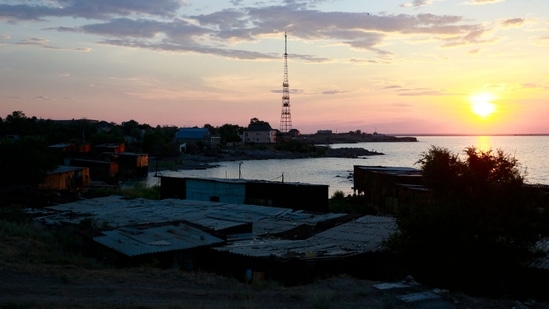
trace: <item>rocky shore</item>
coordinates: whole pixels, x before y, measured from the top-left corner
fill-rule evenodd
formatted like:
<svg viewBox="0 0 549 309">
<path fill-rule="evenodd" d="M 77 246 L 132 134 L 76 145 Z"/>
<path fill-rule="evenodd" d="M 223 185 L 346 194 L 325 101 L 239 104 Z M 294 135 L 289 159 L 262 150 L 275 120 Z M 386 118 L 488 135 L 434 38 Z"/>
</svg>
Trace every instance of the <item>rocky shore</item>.
<svg viewBox="0 0 549 309">
<path fill-rule="evenodd" d="M 376 155 L 384 155 L 383 153 L 367 150 L 363 148 L 356 148 L 352 147 L 346 148 L 331 148 L 318 146 L 316 152 L 302 152 L 282 151 L 271 147 L 267 148 L 231 148 L 213 152 L 207 152 L 199 154 L 183 154 L 179 157 L 167 158 L 151 158 L 149 164 L 149 171 L 168 170 L 203 169 L 218 166 L 214 162 L 233 161 L 283 159 L 317 158 L 322 157 L 349 158 L 357 158 Z"/>
<path fill-rule="evenodd" d="M 341 148 L 317 147 L 318 151 L 316 152 L 298 152 L 282 151 L 270 148 L 271 149 L 233 149 L 222 151 L 218 157 L 224 160 L 222 161 L 235 160 L 251 160 L 274 159 L 288 159 L 307 158 L 328 157 L 351 158 L 355 158 L 376 155 L 384 155 L 381 153 L 367 150 L 363 148 Z"/>
<path fill-rule="evenodd" d="M 375 133 L 371 134 L 363 133 L 350 132 L 348 133 L 336 133 L 338 134 L 330 133 L 326 134 L 321 133 L 302 135 L 300 137 L 301 140 L 316 144 L 316 145 L 321 144 L 347 143 L 380 142 L 417 142 L 417 138 L 410 136 L 398 136 L 381 134 Z"/>
</svg>

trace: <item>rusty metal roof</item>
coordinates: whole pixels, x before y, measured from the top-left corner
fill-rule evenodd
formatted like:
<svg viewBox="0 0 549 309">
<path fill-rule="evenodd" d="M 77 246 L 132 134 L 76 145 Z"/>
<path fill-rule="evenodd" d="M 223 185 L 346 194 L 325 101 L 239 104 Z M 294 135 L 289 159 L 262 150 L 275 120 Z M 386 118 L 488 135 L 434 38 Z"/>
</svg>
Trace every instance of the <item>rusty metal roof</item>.
<svg viewBox="0 0 549 309">
<path fill-rule="evenodd" d="M 178 223 L 146 228 L 124 227 L 109 231 L 104 231 L 102 236 L 94 237 L 94 241 L 128 256 L 135 256 L 145 254 L 187 249 L 212 245 L 217 244 L 222 244 L 224 240 L 213 236 L 203 231 L 182 223 Z"/>
<path fill-rule="evenodd" d="M 165 222 L 171 222 L 181 220 L 192 222 L 210 229 L 219 230 L 247 222 L 253 222 L 262 218 L 276 216 L 284 213 L 288 209 L 280 208 L 244 205 L 228 204 L 203 201 L 172 199 L 156 200 L 138 199 L 128 199 L 118 196 L 105 197 L 90 199 L 48 207 L 47 209 L 56 213 L 37 219 L 48 224 L 79 224 L 84 218 L 91 218 L 99 226 L 114 228 L 130 225 Z"/>
<path fill-rule="evenodd" d="M 85 167 L 78 167 L 62 165 L 59 165 L 54 169 L 47 172 L 48 175 L 65 173 L 75 171 L 84 170 L 89 168 Z"/>
<path fill-rule="evenodd" d="M 355 165 L 354 168 L 366 171 L 381 173 L 386 174 L 405 176 L 421 176 L 421 170 L 414 168 L 410 167 L 378 166 L 371 166 Z"/>
<path fill-rule="evenodd" d="M 119 196 L 111 196 L 46 207 L 50 213 L 37 219 L 48 224 L 78 224 L 85 218 L 91 219 L 96 226 L 104 228 L 102 235 L 94 238 L 95 241 L 126 255 L 131 256 L 216 245 L 215 250 L 256 257 L 267 256 L 281 259 L 295 257 L 304 259 L 338 257 L 379 250 L 383 240 L 396 230 L 396 224 L 393 218 L 371 216 L 349 217 L 345 214 L 326 213 L 322 214 L 284 208 L 175 199 L 155 200 L 139 199 L 129 199 Z M 317 227 L 314 232 L 295 239 L 283 239 L 279 236 L 289 232 L 297 232 L 299 226 Z M 240 230 L 233 235 L 226 235 L 229 243 L 218 237 L 219 231 L 251 225 L 250 233 Z"/>
<path fill-rule="evenodd" d="M 364 216 L 357 219 L 336 226 L 314 235 L 306 239 L 296 239 L 298 240 L 261 237 L 250 240 L 240 240 L 227 245 L 214 248 L 214 250 L 230 252 L 236 254 L 257 257 L 269 257 L 281 259 L 293 258 L 310 259 L 318 259 L 340 257 L 378 251 L 382 248 L 383 241 L 396 231 L 397 226 L 393 218 L 388 217 L 368 216 Z"/>
</svg>

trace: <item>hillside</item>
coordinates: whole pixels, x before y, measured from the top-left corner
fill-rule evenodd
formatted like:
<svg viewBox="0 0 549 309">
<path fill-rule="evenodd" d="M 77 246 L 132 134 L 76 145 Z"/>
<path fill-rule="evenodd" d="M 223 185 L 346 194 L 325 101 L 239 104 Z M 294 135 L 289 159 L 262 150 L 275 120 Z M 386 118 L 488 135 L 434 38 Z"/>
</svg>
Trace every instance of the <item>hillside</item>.
<svg viewBox="0 0 549 309">
<path fill-rule="evenodd" d="M 0 269 L 0 307 L 5 308 L 289 308 L 436 308 L 440 308 L 441 303 L 446 308 L 549 308 L 549 304 L 505 299 L 492 299 L 468 296 L 461 293 L 453 293 L 422 287 L 423 291 L 439 293 L 440 297 L 436 303 L 425 301 L 407 305 L 399 297 L 399 293 L 385 293 L 374 288 L 379 282 L 358 279 L 348 276 L 333 277 L 302 286 L 284 287 L 274 282 L 261 282 L 246 284 L 233 279 L 209 273 L 195 272 L 186 272 L 178 270 L 155 269 L 150 267 L 121 269 L 111 269 L 105 268 L 89 269 L 71 265 L 57 265 L 37 263 L 24 259 L 10 263 L 3 262 Z M 1 249 L 7 249 L 4 242 Z"/>
</svg>

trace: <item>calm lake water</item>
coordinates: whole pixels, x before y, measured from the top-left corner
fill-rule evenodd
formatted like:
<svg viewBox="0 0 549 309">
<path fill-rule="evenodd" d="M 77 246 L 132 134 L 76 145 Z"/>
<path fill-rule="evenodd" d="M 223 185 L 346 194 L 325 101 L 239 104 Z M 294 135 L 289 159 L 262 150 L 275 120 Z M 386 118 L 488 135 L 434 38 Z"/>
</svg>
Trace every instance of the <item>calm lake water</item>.
<svg viewBox="0 0 549 309">
<path fill-rule="evenodd" d="M 218 162 L 219 167 L 202 170 L 164 171 L 163 175 L 175 175 L 189 177 L 238 178 L 240 173 L 243 179 L 250 179 L 323 184 L 328 184 L 330 197 L 335 191 L 342 191 L 347 194 L 352 194 L 352 173 L 354 165 L 397 166 L 412 167 L 419 167 L 414 163 L 433 145 L 447 148 L 455 153 L 462 154 L 465 147 L 474 146 L 483 150 L 494 149 L 500 149 L 517 158 L 521 165 L 521 170 L 526 176 L 526 182 L 534 184 L 549 184 L 549 136 L 418 136 L 418 142 L 405 142 L 334 144 L 329 146 L 333 148 L 352 147 L 358 147 L 383 153 L 384 155 L 353 159 L 341 158 L 288 159 L 282 160 L 252 160 L 240 161 Z M 159 178 L 153 177 L 154 173 L 147 178 L 147 185 L 159 184 Z"/>
</svg>

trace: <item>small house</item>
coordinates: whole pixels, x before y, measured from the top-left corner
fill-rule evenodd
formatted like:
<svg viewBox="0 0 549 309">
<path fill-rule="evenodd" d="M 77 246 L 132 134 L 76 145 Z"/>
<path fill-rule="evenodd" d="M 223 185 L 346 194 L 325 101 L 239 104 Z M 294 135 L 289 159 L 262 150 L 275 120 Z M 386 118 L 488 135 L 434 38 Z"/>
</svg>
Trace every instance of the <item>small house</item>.
<svg viewBox="0 0 549 309">
<path fill-rule="evenodd" d="M 119 166 L 117 162 L 96 160 L 80 159 L 73 158 L 69 160 L 71 166 L 78 166 L 85 167 L 89 168 L 89 173 L 91 177 L 95 180 L 101 180 L 105 181 L 110 182 L 116 181 L 119 171 Z"/>
<path fill-rule="evenodd" d="M 328 185 L 296 183 L 289 183 L 259 180 L 233 179 L 203 178 L 192 178 L 169 176 L 161 176 L 161 198 L 174 198 L 218 202 L 238 204 L 246 204 L 279 207 L 286 207 L 296 209 L 320 212 L 327 212 L 329 200 Z"/>
<path fill-rule="evenodd" d="M 148 172 L 149 163 L 148 162 L 148 154 L 133 153 L 127 152 L 123 152 L 116 155 L 118 156 L 119 172 L 121 176 L 146 176 Z"/>
<path fill-rule="evenodd" d="M 94 147 L 95 151 L 99 153 L 110 153 L 108 154 L 116 153 L 125 152 L 125 143 L 108 143 L 104 144 L 101 144 Z"/>
<path fill-rule="evenodd" d="M 399 190 L 405 190 L 409 193 L 412 192 L 417 193 L 416 196 L 424 196 L 423 190 L 419 190 L 417 186 L 422 185 L 422 178 L 421 171 L 415 168 L 403 167 L 371 166 L 367 166 L 355 165 L 353 173 L 353 190 L 360 195 L 364 195 L 367 201 L 379 211 L 392 213 L 398 209 L 399 194 Z M 403 186 L 403 184 L 410 185 L 416 186 Z"/>
<path fill-rule="evenodd" d="M 207 147 L 211 147 L 215 145 L 219 142 L 219 138 L 215 138 L 211 136 L 211 134 L 207 128 L 180 128 L 175 135 L 175 140 L 177 144 L 187 146 L 187 144 L 191 144 L 200 145 Z"/>
<path fill-rule="evenodd" d="M 243 140 L 247 143 L 268 144 L 276 143 L 276 139 L 278 130 L 272 129 L 269 124 L 264 122 L 258 123 L 251 123 L 248 127 L 244 132 Z"/>
<path fill-rule="evenodd" d="M 91 180 L 90 175 L 89 168 L 85 167 L 62 166 L 58 166 L 57 168 L 47 173 L 45 179 L 37 186 L 41 189 L 51 190 L 58 191 L 67 191 L 71 192 L 79 190 L 90 185 Z"/>
</svg>

